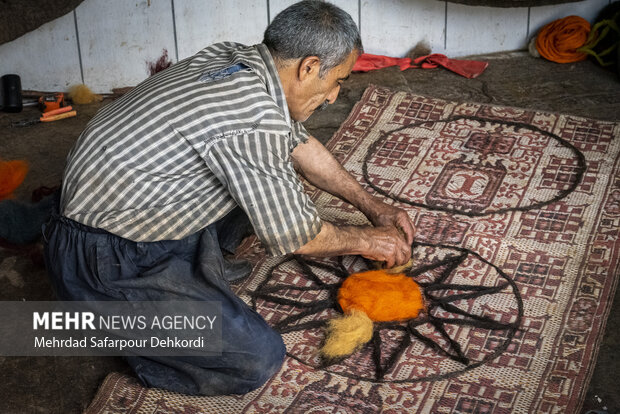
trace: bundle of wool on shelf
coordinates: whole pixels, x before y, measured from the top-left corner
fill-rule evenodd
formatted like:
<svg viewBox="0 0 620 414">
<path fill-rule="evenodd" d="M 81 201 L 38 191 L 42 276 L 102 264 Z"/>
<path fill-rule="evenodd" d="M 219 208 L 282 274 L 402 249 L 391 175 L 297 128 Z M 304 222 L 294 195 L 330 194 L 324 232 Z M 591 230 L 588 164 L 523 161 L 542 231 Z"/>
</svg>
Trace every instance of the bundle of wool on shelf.
<svg viewBox="0 0 620 414">
<path fill-rule="evenodd" d="M 567 63 L 581 61 L 586 59 L 588 54 L 578 49 L 585 45 L 588 40 L 591 28 L 589 22 L 583 18 L 578 16 L 570 16 L 556 20 L 544 26 L 539 32 L 536 39 L 536 49 L 542 57 L 548 60 L 559 63 Z"/>
</svg>

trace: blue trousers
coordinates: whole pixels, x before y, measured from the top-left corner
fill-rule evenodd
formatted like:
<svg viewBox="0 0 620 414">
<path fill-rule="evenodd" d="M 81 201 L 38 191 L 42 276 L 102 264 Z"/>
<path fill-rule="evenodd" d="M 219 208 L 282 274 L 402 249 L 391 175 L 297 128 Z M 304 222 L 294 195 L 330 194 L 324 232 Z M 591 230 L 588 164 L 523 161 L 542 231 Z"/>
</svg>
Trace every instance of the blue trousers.
<svg viewBox="0 0 620 414">
<path fill-rule="evenodd" d="M 259 315 L 231 291 L 226 275 L 227 263 L 222 254 L 222 249 L 233 251 L 250 223 L 241 209 L 236 209 L 227 216 L 198 233 L 181 240 L 153 242 L 135 242 L 78 223 L 67 218 L 55 215 L 44 228 L 45 255 L 46 263 L 53 287 L 59 300 L 88 301 L 122 300 L 133 301 L 191 300 L 217 301 L 221 303 L 222 315 L 222 339 L 223 351 L 221 356 L 149 357 L 132 356 L 126 358 L 134 372 L 146 386 L 161 388 L 186 394 L 203 395 L 243 394 L 259 387 L 279 369 L 284 359 L 285 349 L 282 339 Z"/>
</svg>

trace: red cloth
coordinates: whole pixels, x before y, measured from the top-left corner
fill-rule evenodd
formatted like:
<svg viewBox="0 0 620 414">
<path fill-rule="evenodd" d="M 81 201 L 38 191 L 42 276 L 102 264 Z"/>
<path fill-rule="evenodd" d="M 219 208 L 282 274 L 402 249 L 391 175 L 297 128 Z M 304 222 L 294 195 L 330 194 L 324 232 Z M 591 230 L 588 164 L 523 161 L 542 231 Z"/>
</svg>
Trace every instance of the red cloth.
<svg viewBox="0 0 620 414">
<path fill-rule="evenodd" d="M 447 69 L 467 78 L 474 78 L 484 72 L 488 65 L 487 62 L 467 60 L 463 60 L 451 59 L 444 55 L 440 54 L 433 54 L 419 57 L 414 60 L 410 58 L 397 58 L 379 55 L 368 54 L 364 53 L 357 60 L 353 68 L 353 72 L 364 72 L 394 66 L 399 66 L 401 71 L 410 68 L 424 68 L 422 69 L 435 68 L 441 66 Z"/>
</svg>

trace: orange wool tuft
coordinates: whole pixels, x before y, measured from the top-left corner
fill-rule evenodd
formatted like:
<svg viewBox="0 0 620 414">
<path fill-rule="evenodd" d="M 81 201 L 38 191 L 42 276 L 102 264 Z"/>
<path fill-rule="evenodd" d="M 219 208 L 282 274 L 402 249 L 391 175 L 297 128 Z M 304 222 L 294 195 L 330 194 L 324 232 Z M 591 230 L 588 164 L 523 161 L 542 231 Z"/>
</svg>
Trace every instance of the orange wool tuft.
<svg viewBox="0 0 620 414">
<path fill-rule="evenodd" d="M 9 197 L 13 191 L 19 187 L 25 178 L 28 171 L 28 166 L 27 161 L 15 160 L 13 161 L 0 161 L 0 200 L 4 199 Z"/>
<path fill-rule="evenodd" d="M 587 54 L 577 50 L 586 44 L 591 27 L 588 21 L 578 16 L 569 16 L 564 18 L 553 21 L 542 28 L 538 34 L 536 40 L 536 47 L 541 56 L 548 60 L 560 63 L 567 63 L 581 61 L 587 59 Z"/>
<path fill-rule="evenodd" d="M 344 281 L 338 293 L 338 301 L 344 312 L 348 313 L 354 309 L 362 311 L 372 320 L 377 322 L 405 320 L 417 317 L 420 311 L 424 309 L 423 297 L 419 286 L 409 277 L 403 274 L 390 274 L 383 270 L 376 270 L 352 274 Z"/>
</svg>

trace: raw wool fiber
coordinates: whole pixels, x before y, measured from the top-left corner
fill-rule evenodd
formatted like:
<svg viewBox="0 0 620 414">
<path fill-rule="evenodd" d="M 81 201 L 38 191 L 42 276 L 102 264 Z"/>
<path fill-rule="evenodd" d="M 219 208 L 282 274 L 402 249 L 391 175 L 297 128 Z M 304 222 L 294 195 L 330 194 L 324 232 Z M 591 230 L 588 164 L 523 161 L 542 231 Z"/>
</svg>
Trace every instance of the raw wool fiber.
<svg viewBox="0 0 620 414">
<path fill-rule="evenodd" d="M 351 354 L 372 339 L 373 331 L 373 321 L 362 311 L 353 308 L 350 312 L 343 316 L 330 320 L 326 330 L 326 340 L 320 351 L 322 357 L 329 360 L 351 355 Z"/>
<path fill-rule="evenodd" d="M 402 274 L 392 274 L 382 270 L 375 270 L 352 274 L 344 282 L 338 292 L 338 301 L 342 309 L 346 313 L 356 310 L 362 311 L 373 321 L 379 322 L 404 320 L 416 318 L 424 306 L 422 295 L 419 286 L 410 278 Z"/>
<path fill-rule="evenodd" d="M 537 50 L 542 57 L 548 60 L 558 63 L 568 63 L 581 61 L 586 59 L 588 54 L 577 50 L 586 44 L 591 27 L 589 22 L 583 18 L 578 16 L 569 16 L 564 18 L 556 20 L 544 26 L 539 32 L 536 39 L 536 46 Z"/>
<path fill-rule="evenodd" d="M 22 184 L 27 174 L 29 168 L 27 162 L 22 160 L 2 161 L 0 159 L 0 200 L 10 198 L 11 194 Z"/>
<path fill-rule="evenodd" d="M 413 261 L 411 258 L 408 262 L 402 265 L 395 266 L 391 268 L 387 269 L 384 268 L 385 264 L 385 262 L 379 261 L 375 261 L 371 264 L 373 264 L 373 268 L 377 270 L 383 270 L 387 273 L 391 274 L 395 274 L 402 273 L 408 270 L 412 267 L 413 263 Z"/>
<path fill-rule="evenodd" d="M 355 353 L 334 365 L 324 366 L 318 351 L 325 340 L 324 329 L 329 321 L 343 314 L 334 305 L 314 313 L 308 311 L 318 303 L 330 304 L 337 299 L 325 291 L 343 282 L 349 274 L 368 270 L 369 264 L 357 257 L 299 262 L 290 258 L 264 258 L 254 269 L 253 274 L 235 286 L 235 291 L 282 334 L 288 353 L 281 370 L 261 388 L 244 396 L 190 397 L 139 386 L 131 377 L 110 374 L 86 413 L 125 412 L 181 412 L 256 413 L 357 412 L 458 413 L 478 408 L 490 414 L 580 412 L 618 279 L 620 249 L 620 124 L 538 111 L 463 102 L 457 103 L 371 86 L 326 146 L 369 192 L 407 210 L 417 228 L 414 265 L 408 273 L 433 299 L 427 306 L 439 303 L 428 322 L 375 322 L 373 339 Z M 348 204 L 321 191 L 307 187 L 322 217 L 339 225 L 364 223 L 365 218 Z M 252 260 L 260 258 L 264 251 L 256 240 L 245 251 Z M 300 302 L 298 307 L 269 299 L 277 295 L 279 299 Z"/>
<path fill-rule="evenodd" d="M 83 84 L 78 84 L 70 87 L 68 95 L 72 102 L 76 104 L 89 104 L 95 102 L 99 102 L 103 100 L 103 99 L 100 95 L 96 94 L 89 88 Z"/>
<path fill-rule="evenodd" d="M 321 355 L 327 359 L 335 359 L 350 355 L 373 337 L 373 322 L 398 321 L 402 320 L 415 319 L 424 308 L 424 303 L 419 286 L 410 278 L 402 274 L 394 273 L 392 268 L 387 270 L 374 270 L 352 274 L 346 278 L 338 291 L 338 302 L 345 315 L 328 321 L 325 343 L 321 349 Z"/>
</svg>

